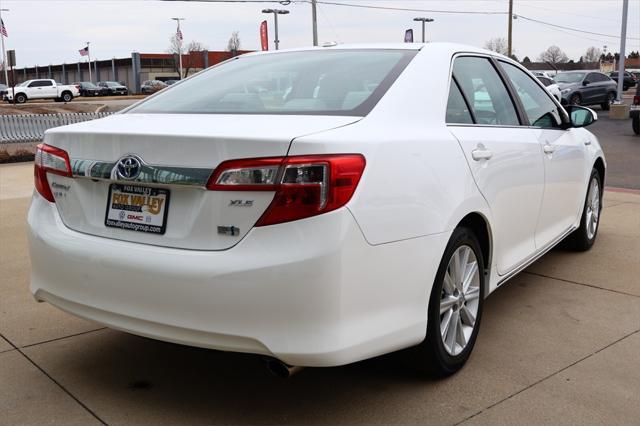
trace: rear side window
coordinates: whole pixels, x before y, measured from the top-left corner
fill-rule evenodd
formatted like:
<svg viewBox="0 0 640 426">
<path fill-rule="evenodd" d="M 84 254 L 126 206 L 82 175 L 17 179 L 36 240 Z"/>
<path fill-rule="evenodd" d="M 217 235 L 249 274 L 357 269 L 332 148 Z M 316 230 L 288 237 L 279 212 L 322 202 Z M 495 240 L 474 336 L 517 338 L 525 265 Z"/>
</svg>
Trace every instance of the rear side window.
<svg viewBox="0 0 640 426">
<path fill-rule="evenodd" d="M 130 109 L 130 113 L 282 114 L 306 115 L 347 115 L 364 116 L 372 109 L 413 57 L 417 51 L 403 50 L 391 50 L 356 49 L 350 50 L 327 50 L 288 52 L 263 55 L 241 56 L 199 74 Z"/>
<path fill-rule="evenodd" d="M 473 124 L 473 119 L 466 102 L 455 80 L 452 80 L 449 95 L 446 113 L 446 123 L 453 124 Z"/>
<path fill-rule="evenodd" d="M 562 123 L 558 107 L 551 99 L 547 92 L 543 89 L 529 76 L 525 72 L 513 65 L 501 61 L 500 63 L 516 91 L 531 125 L 539 127 L 549 128 L 558 127 Z"/>
<path fill-rule="evenodd" d="M 478 124 L 493 125 L 504 125 L 515 126 L 520 125 L 514 104 L 505 86 L 496 70 L 489 59 L 478 57 L 461 57 L 454 59 L 453 74 L 470 104 Z"/>
</svg>

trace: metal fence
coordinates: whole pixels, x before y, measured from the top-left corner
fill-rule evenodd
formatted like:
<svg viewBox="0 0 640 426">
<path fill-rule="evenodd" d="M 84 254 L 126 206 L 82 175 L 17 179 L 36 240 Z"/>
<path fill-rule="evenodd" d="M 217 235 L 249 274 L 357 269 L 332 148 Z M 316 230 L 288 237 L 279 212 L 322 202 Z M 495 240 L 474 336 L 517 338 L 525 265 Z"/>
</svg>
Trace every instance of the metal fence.
<svg viewBox="0 0 640 426">
<path fill-rule="evenodd" d="M 41 141 L 46 130 L 55 127 L 102 118 L 113 114 L 109 112 L 97 112 L 93 113 L 76 113 L 54 114 L 3 115 L 0 115 L 0 144 L 14 143 L 35 142 Z"/>
</svg>

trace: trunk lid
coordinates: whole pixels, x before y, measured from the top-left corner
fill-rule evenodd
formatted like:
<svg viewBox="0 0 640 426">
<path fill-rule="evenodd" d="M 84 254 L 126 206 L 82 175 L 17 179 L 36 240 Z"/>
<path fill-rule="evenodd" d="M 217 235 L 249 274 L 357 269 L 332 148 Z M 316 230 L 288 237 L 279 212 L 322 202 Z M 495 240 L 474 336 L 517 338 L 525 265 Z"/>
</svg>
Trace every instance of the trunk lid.
<svg viewBox="0 0 640 426">
<path fill-rule="evenodd" d="M 292 139 L 353 123 L 361 118 L 328 116 L 159 114 L 118 114 L 107 118 L 51 129 L 45 133 L 45 143 L 66 150 L 71 160 L 74 178 L 47 174 L 60 216 L 67 227 L 80 232 L 114 239 L 161 246 L 201 250 L 223 250 L 231 247 L 243 238 L 270 204 L 274 192 L 256 191 L 207 191 L 204 186 L 214 169 L 223 161 L 244 158 L 286 156 Z M 124 179 L 125 168 L 118 176 L 117 163 L 125 157 L 139 159 L 140 175 L 133 180 Z M 144 229 L 148 232 L 135 231 L 130 228 Z"/>
</svg>

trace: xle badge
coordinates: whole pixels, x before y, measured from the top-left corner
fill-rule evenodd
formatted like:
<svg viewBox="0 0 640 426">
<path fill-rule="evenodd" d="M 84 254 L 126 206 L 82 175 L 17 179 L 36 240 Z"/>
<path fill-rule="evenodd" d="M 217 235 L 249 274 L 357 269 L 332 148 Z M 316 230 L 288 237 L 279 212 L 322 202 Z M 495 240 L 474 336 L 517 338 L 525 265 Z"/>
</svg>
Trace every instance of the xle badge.
<svg viewBox="0 0 640 426">
<path fill-rule="evenodd" d="M 229 205 L 231 207 L 251 207 L 253 204 L 253 200 L 230 200 Z"/>
</svg>

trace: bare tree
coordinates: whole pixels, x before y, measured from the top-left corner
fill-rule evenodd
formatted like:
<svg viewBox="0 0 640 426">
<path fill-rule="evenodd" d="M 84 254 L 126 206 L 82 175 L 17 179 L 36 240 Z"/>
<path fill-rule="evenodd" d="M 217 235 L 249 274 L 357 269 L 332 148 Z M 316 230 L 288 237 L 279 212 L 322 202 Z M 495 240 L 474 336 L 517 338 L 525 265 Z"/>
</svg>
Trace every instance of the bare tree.
<svg viewBox="0 0 640 426">
<path fill-rule="evenodd" d="M 239 35 L 239 31 L 233 31 L 227 45 L 227 50 L 233 52 L 235 52 L 239 50 L 241 45 L 241 41 Z"/>
<path fill-rule="evenodd" d="M 569 59 L 567 55 L 557 46 L 553 45 L 543 52 L 539 56 L 538 60 L 542 62 L 548 62 L 553 64 L 562 63 L 566 63 Z"/>
<path fill-rule="evenodd" d="M 177 34 L 173 34 L 170 38 L 170 43 L 167 52 L 173 55 L 174 59 L 174 70 L 179 74 L 179 54 L 185 55 L 185 54 L 189 55 L 185 57 L 183 56 L 183 62 L 184 76 L 180 78 L 188 76 L 189 72 L 194 65 L 191 56 L 191 52 L 202 52 L 208 49 L 203 43 L 193 40 L 186 45 L 178 38 Z"/>
<path fill-rule="evenodd" d="M 496 38 L 492 38 L 486 41 L 484 47 L 485 49 L 493 51 L 503 55 L 508 55 L 507 42 L 505 38 L 498 37 Z"/>
<path fill-rule="evenodd" d="M 583 56 L 584 63 L 585 62 L 598 62 L 600 59 L 602 53 L 601 49 L 600 49 L 593 46 L 588 48 Z"/>
</svg>

